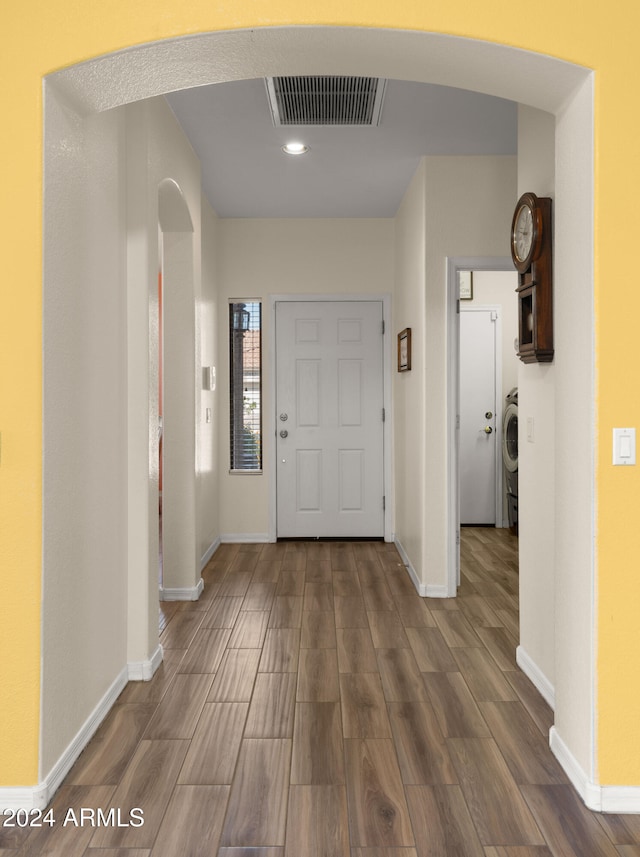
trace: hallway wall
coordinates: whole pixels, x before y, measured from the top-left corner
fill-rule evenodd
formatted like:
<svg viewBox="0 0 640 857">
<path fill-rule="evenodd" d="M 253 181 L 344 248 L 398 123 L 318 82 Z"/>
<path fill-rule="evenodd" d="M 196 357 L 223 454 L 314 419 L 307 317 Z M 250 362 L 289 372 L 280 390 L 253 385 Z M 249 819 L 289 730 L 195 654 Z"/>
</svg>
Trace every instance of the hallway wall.
<svg viewBox="0 0 640 857">
<path fill-rule="evenodd" d="M 424 157 L 399 211 L 396 223 L 397 258 L 394 322 L 397 332 L 407 325 L 414 329 L 412 371 L 395 377 L 395 386 L 397 531 L 399 541 L 413 565 L 417 577 L 426 594 L 443 596 L 447 592 L 448 542 L 447 401 L 447 332 L 446 261 L 449 256 L 505 256 L 508 252 L 508 237 L 516 190 L 516 158 L 511 156 L 483 157 Z"/>
<path fill-rule="evenodd" d="M 44 393 L 44 432 L 41 680 L 42 704 L 40 775 L 46 776 L 125 667 L 127 662 L 126 487 L 127 480 L 126 379 L 126 314 L 124 220 L 125 193 L 124 108 L 82 119 L 52 88 L 46 88 L 47 124 L 45 167 L 48 181 L 45 208 L 47 227 L 44 238 L 44 267 L 49 287 L 45 290 L 43 353 Z"/>
<path fill-rule="evenodd" d="M 403 558 L 411 563 L 419 584 L 426 585 L 422 561 L 426 487 L 424 477 L 425 380 L 426 268 L 426 205 L 425 182 L 426 161 L 423 157 L 405 194 L 394 221 L 395 237 L 395 277 L 393 303 L 393 337 L 409 326 L 412 332 L 412 369 L 398 374 L 395 362 L 392 368 L 394 415 L 394 459 L 395 533 Z"/>
<path fill-rule="evenodd" d="M 219 235 L 220 221 L 204 196 L 201 200 L 202 232 L 202 271 L 200 300 L 196 304 L 196 333 L 200 367 L 214 367 L 216 371 L 216 388 L 213 392 L 201 386 L 199 417 L 197 421 L 197 442 L 198 460 L 196 469 L 198 522 L 197 521 L 198 557 L 201 564 L 218 542 L 220 535 L 219 508 L 219 486 L 224 467 L 218 456 L 220 426 L 219 409 L 222 404 L 220 359 L 225 350 L 225 341 L 219 339 L 218 321 L 226 308 L 221 302 L 218 293 L 220 287 L 219 276 Z M 207 422 L 206 408 L 211 408 L 211 421 Z"/>
<path fill-rule="evenodd" d="M 557 361 L 556 356 L 554 362 L 546 364 L 520 364 L 518 374 L 519 398 L 519 531 L 520 553 L 521 619 L 520 655 L 530 659 L 539 675 L 537 684 L 547 689 L 545 695 L 552 706 L 555 681 L 555 495 L 555 400 Z M 520 106 L 518 116 L 518 197 L 529 190 L 540 196 L 550 196 L 555 202 L 555 117 L 542 111 Z M 533 421 L 533 441 L 527 439 L 527 421 Z M 556 291 L 554 303 L 558 304 Z"/>
<path fill-rule="evenodd" d="M 218 329 L 219 342 L 226 344 L 219 351 L 220 425 L 218 456 L 220 471 L 220 529 L 223 540 L 267 540 L 270 531 L 269 508 L 270 477 L 267 469 L 261 474 L 242 475 L 229 473 L 229 409 L 228 316 L 227 303 L 229 299 L 255 298 L 263 300 L 263 440 L 268 457 L 273 433 L 273 392 L 269 370 L 274 345 L 269 295 L 322 294 L 389 294 L 393 289 L 393 221 L 389 219 L 311 219 L 227 219 L 219 221 L 219 263 L 220 281 Z"/>
<path fill-rule="evenodd" d="M 83 117 L 51 86 L 47 90 L 47 146 L 44 166 L 51 179 L 47 184 L 45 250 L 44 390 L 43 597 L 41 656 L 42 711 L 39 779 L 53 782 L 72 757 L 80 735 L 87 737 L 129 677 L 141 677 L 158 664 L 158 347 L 157 277 L 160 260 L 158 187 L 167 176 L 178 182 L 193 223 L 193 270 L 190 276 L 185 335 L 190 331 L 193 354 L 215 364 L 216 272 L 215 215 L 206 209 L 207 248 L 204 257 L 205 283 L 201 288 L 201 220 L 199 163 L 163 98 Z M 213 455 L 214 422 L 198 427 L 191 471 L 195 519 L 191 586 L 200 575 L 199 558 L 218 537 L 217 506 L 217 472 Z M 191 407 L 204 417 L 204 402 L 213 403 L 215 393 L 201 393 L 201 369 L 192 358 L 195 394 Z M 203 332 L 193 339 L 194 298 Z"/>
<path fill-rule="evenodd" d="M 427 158 L 426 190 L 427 200 L 427 294 L 426 359 L 429 370 L 426 393 L 428 405 L 425 438 L 425 480 L 429 489 L 424 540 L 424 567 L 431 584 L 446 586 L 449 491 L 447 465 L 448 430 L 443 430 L 442 414 L 447 414 L 446 365 L 447 361 L 446 258 L 458 256 L 506 256 L 516 182 L 517 158 L 508 156 L 462 158 L 450 157 Z"/>
</svg>

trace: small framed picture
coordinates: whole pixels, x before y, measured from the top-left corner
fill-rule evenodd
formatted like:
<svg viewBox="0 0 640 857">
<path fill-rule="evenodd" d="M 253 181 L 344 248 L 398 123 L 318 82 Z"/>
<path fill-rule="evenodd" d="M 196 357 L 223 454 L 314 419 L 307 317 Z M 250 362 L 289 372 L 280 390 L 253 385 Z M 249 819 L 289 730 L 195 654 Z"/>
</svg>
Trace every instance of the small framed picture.
<svg viewBox="0 0 640 857">
<path fill-rule="evenodd" d="M 411 328 L 406 328 L 398 334 L 398 358 L 398 370 L 399 372 L 411 370 Z"/>
<path fill-rule="evenodd" d="M 473 279 L 471 271 L 459 271 L 459 300 L 473 300 Z"/>
</svg>

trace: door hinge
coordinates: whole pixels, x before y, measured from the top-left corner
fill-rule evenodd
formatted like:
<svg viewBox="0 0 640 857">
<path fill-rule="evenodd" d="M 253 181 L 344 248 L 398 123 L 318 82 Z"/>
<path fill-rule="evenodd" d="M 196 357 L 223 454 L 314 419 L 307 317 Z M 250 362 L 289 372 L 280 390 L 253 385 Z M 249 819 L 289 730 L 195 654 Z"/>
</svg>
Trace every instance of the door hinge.
<svg viewBox="0 0 640 857">
<path fill-rule="evenodd" d="M 381 332 L 383 336 L 385 333 L 385 322 L 386 321 L 382 320 L 381 325 Z"/>
<path fill-rule="evenodd" d="M 460 314 L 460 299 L 457 299 L 456 302 L 456 313 L 459 314 Z"/>
<path fill-rule="evenodd" d="M 383 495 L 382 501 L 382 505 L 383 511 L 386 510 L 386 496 Z"/>
<path fill-rule="evenodd" d="M 496 311 L 492 311 L 491 314 L 491 321 L 493 322 L 497 321 L 498 317 L 498 312 Z"/>
<path fill-rule="evenodd" d="M 382 409 L 382 422 L 385 422 L 386 418 L 386 411 L 384 407 Z"/>
</svg>

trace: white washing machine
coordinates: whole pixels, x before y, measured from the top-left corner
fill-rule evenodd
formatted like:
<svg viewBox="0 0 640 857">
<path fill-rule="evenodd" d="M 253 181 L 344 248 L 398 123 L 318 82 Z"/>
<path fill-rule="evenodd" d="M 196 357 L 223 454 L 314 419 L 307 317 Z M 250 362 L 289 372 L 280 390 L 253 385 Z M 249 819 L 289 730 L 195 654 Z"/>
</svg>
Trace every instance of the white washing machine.
<svg viewBox="0 0 640 857">
<path fill-rule="evenodd" d="M 518 387 L 511 390 L 506 397 L 503 418 L 503 458 L 505 477 L 509 528 L 517 534 L 518 530 Z"/>
</svg>

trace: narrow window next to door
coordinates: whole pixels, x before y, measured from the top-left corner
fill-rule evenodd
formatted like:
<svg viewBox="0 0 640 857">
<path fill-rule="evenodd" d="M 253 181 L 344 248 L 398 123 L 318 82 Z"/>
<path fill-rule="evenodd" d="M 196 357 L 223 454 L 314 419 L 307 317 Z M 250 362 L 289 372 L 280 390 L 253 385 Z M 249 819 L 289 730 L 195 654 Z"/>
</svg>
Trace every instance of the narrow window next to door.
<svg viewBox="0 0 640 857">
<path fill-rule="evenodd" d="M 262 472 L 261 377 L 261 305 L 259 301 L 245 300 L 230 302 L 229 307 L 230 388 L 230 472 L 247 473 Z"/>
</svg>

